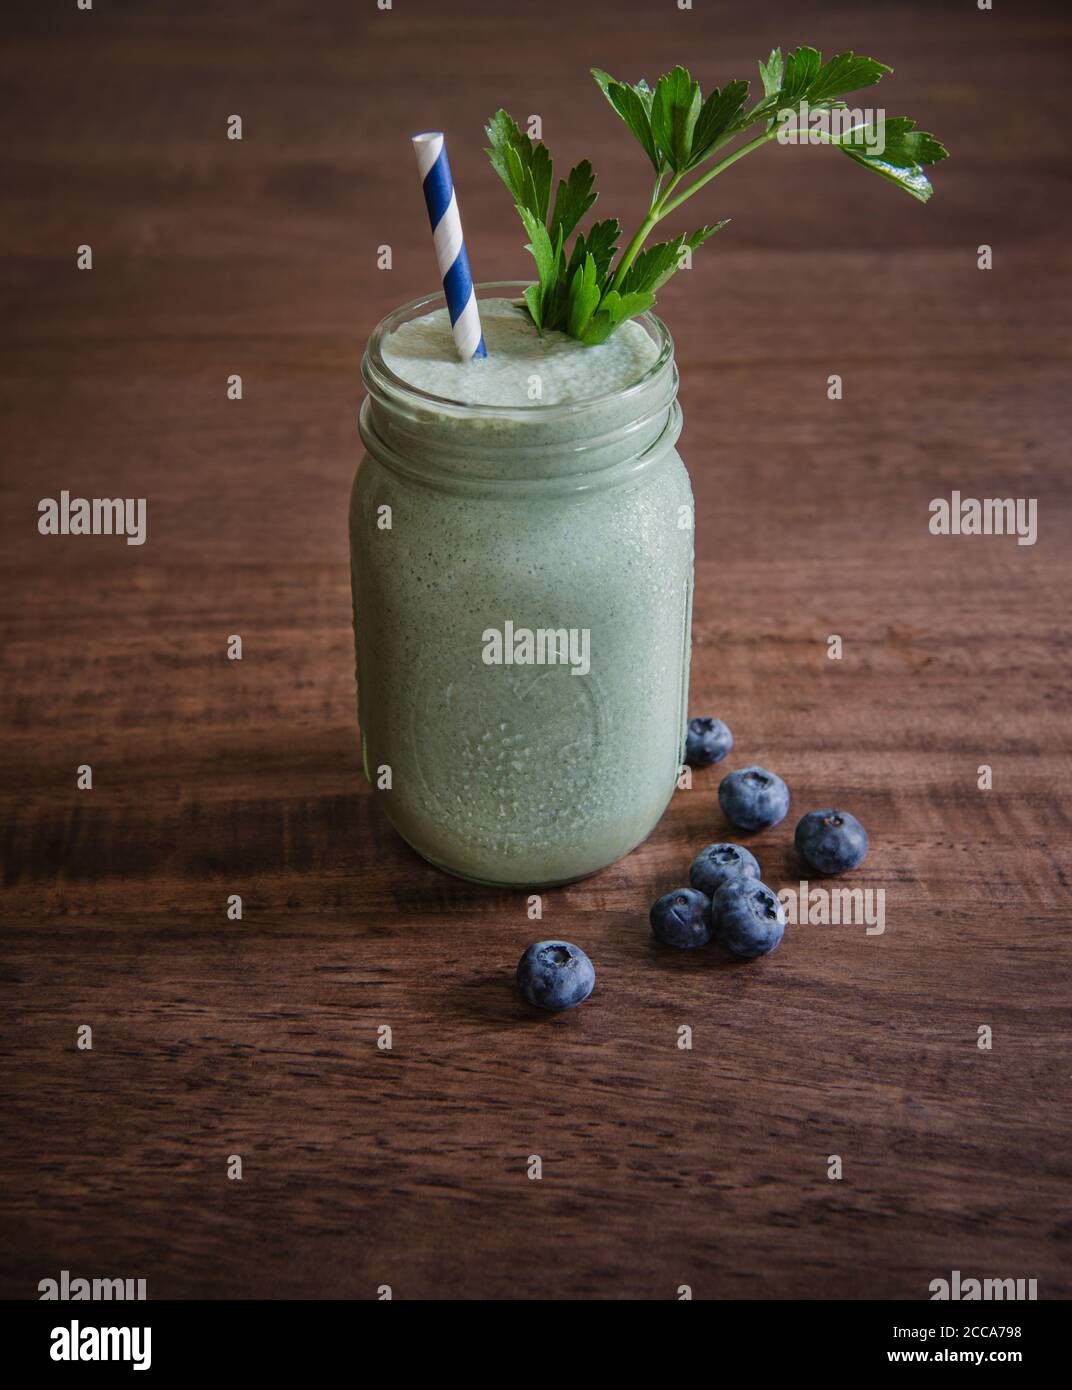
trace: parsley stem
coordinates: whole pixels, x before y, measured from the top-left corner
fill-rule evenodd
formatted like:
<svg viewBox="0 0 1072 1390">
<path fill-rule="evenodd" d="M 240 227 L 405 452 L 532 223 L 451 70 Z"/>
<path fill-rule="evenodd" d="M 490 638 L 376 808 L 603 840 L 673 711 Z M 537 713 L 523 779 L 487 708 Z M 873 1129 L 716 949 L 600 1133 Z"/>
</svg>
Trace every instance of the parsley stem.
<svg viewBox="0 0 1072 1390">
<path fill-rule="evenodd" d="M 674 174 L 660 196 L 660 190 L 663 174 L 658 177 L 647 217 L 628 245 L 619 262 L 609 288 L 618 291 L 627 272 L 656 224 L 680 206 L 698 190 L 744 155 L 766 143 L 778 133 L 775 129 L 763 132 L 720 161 L 671 201 L 671 195 L 684 177 L 684 171 Z"/>
<path fill-rule="evenodd" d="M 778 131 L 765 131 L 747 143 L 715 165 L 670 203 L 663 202 L 660 206 L 660 217 L 672 212 L 712 179 L 722 172 L 742 156 L 759 147 L 774 137 Z M 672 185 L 667 188 L 668 194 Z"/>
<path fill-rule="evenodd" d="M 837 135 L 828 134 L 820 129 L 811 127 L 795 128 L 780 127 L 776 133 L 783 136 L 798 135 L 804 135 L 832 145 L 838 145 L 848 137 L 870 129 L 872 122 L 865 121 L 860 124 L 851 126 Z"/>
<path fill-rule="evenodd" d="M 617 290 L 648 236 L 657 223 L 665 214 L 667 200 L 683 176 L 683 173 L 675 173 L 660 197 L 653 197 L 653 203 L 645 220 L 628 245 L 619 262 L 610 286 L 610 290 Z"/>
</svg>

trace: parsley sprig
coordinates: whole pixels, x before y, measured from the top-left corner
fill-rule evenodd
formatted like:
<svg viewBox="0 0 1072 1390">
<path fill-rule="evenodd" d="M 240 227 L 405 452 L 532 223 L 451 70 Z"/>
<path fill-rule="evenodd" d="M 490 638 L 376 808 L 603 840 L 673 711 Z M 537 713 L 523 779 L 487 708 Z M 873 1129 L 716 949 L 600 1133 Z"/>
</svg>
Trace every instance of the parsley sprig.
<svg viewBox="0 0 1072 1390">
<path fill-rule="evenodd" d="M 737 79 L 705 96 L 685 68 L 678 66 L 652 86 L 619 82 L 598 68 L 591 71 L 603 94 L 643 148 L 656 176 L 646 216 L 615 262 L 622 230 L 616 218 L 593 222 L 587 232 L 575 231 L 597 198 L 592 164 L 584 159 L 557 183 L 552 201 L 553 165 L 547 147 L 524 134 L 505 110 L 498 111 L 487 126 L 490 161 L 511 194 L 527 233 L 539 280 L 525 291 L 525 304 L 538 329 L 559 329 L 587 344 L 601 344 L 621 323 L 655 305 L 656 291 L 677 271 L 683 259 L 727 224 L 728 218 L 644 248 L 656 225 L 737 160 L 793 128 L 792 121 L 807 113 L 847 108 L 842 96 L 875 84 L 891 69 L 875 60 L 847 52 L 823 62 L 818 50 L 801 46 L 784 58 L 778 48 L 759 66 L 764 96 L 749 108 L 749 82 Z M 868 123 L 825 134 L 810 127 L 809 132 L 925 203 L 933 191 L 923 168 L 946 157 L 945 148 L 906 116 L 885 120 L 883 131 Z"/>
</svg>

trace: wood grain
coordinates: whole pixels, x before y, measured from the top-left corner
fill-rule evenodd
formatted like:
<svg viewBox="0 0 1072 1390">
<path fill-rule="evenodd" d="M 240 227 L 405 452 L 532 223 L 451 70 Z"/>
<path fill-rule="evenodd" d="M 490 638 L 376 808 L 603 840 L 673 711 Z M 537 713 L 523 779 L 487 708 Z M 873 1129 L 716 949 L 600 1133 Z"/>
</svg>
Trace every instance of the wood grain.
<svg viewBox="0 0 1072 1390">
<path fill-rule="evenodd" d="M 1041 1297 L 1069 1296 L 1069 830 L 1067 150 L 1062 51 L 1071 25 L 1061 7 L 911 4 L 798 6 L 544 3 L 524 19 L 495 2 L 184 4 L 28 7 L 9 22 L 2 77 L 14 111 L 0 240 L 3 343 L 2 1050 L 0 1295 L 26 1297 L 56 1272 L 147 1278 L 150 1297 L 376 1297 L 631 1297 L 877 1297 L 923 1298 L 937 1276 L 1036 1277 Z M 738 736 L 728 767 L 760 761 L 789 780 L 796 812 L 836 800 L 870 827 L 873 849 L 855 884 L 886 891 L 887 931 L 801 925 L 772 958 L 747 967 L 655 950 L 645 921 L 649 901 L 682 879 L 694 851 L 728 832 L 704 773 L 635 854 L 585 883 L 546 894 L 543 923 L 528 921 L 524 896 L 460 883 L 425 866 L 387 826 L 357 766 L 345 524 L 363 339 L 384 311 L 434 286 L 429 240 L 405 136 L 445 125 L 478 278 L 524 274 L 519 228 L 480 151 L 480 123 L 498 104 L 537 114 L 560 161 L 592 155 L 609 210 L 635 206 L 647 179 L 584 71 L 591 62 L 636 77 L 687 59 L 706 84 L 744 74 L 774 43 L 870 51 L 899 69 L 882 96 L 954 149 L 926 210 L 826 151 L 770 149 L 734 167 L 698 215 L 735 221 L 660 298 L 676 338 L 699 523 L 692 708 L 721 714 Z M 570 1016 L 533 1019 L 510 985 L 523 946 L 550 933 L 579 942 L 597 962 L 597 993 Z M 75 495 L 148 497 L 148 544 L 38 536 L 36 503 L 65 487 Z M 1037 497 L 1040 540 L 931 537 L 927 503 L 958 488 L 967 496 Z M 774 887 L 797 883 L 791 816 L 752 843 Z M 78 244 L 93 244 L 93 272 L 74 270 Z M 243 114 L 244 140 L 223 138 L 228 114 Z M 93 791 L 75 789 L 77 764 L 93 764 Z M 243 635 L 243 661 L 224 659 L 228 634 Z M 243 374 L 244 400 L 225 399 L 229 373 Z M 244 896 L 244 921 L 225 919 L 230 893 Z M 979 244 L 994 246 L 994 270 L 976 269 Z M 828 374 L 844 376 L 844 399 L 827 399 Z"/>
</svg>

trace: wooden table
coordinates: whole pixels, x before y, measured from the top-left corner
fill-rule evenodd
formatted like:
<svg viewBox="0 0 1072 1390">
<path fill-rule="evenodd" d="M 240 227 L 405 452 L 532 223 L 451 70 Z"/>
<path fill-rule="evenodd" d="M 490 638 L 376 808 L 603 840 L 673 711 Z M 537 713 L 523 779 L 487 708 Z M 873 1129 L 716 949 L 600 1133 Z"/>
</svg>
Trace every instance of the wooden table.
<svg viewBox="0 0 1072 1390">
<path fill-rule="evenodd" d="M 369 4 L 44 5 L 10 22 L 2 79 L 16 110 L 0 256 L 4 341 L 2 782 L 4 1036 L 0 1294 L 31 1298 L 46 1275 L 146 1277 L 150 1296 L 437 1297 L 726 1297 L 924 1297 L 940 1276 L 1037 1277 L 1040 1297 L 1069 1295 L 1068 415 L 1066 13 L 1025 5 L 828 5 L 806 23 L 797 6 L 617 2 L 611 15 L 545 0 L 531 26 L 495 0 L 400 0 L 386 13 Z M 591 62 L 635 78 L 689 59 L 705 84 L 753 73 L 756 56 L 799 41 L 872 53 L 899 68 L 880 96 L 950 144 L 927 209 L 826 150 L 769 148 L 729 172 L 683 221 L 735 220 L 660 297 L 677 343 L 699 527 L 691 709 L 727 719 L 738 742 L 729 762 L 680 793 L 646 845 L 590 881 L 546 894 L 543 923 L 527 920 L 525 895 L 464 884 L 425 866 L 387 826 L 358 769 L 345 523 L 364 337 L 384 312 L 435 284 L 408 134 L 445 125 L 478 278 L 525 275 L 521 228 L 481 152 L 480 122 L 499 105 L 538 115 L 561 162 L 592 154 L 610 210 L 636 209 L 649 184 L 641 159 L 584 73 Z M 775 955 L 747 968 L 655 949 L 646 912 L 704 843 L 728 834 L 714 793 L 721 770 L 755 761 L 781 772 L 795 798 L 790 820 L 751 841 L 776 889 L 798 882 L 791 827 L 803 809 L 833 802 L 857 812 L 873 846 L 853 884 L 886 892 L 886 929 L 798 925 Z M 587 948 L 600 972 L 596 994 L 572 1014 L 536 1019 L 514 993 L 512 971 L 525 944 L 556 933 Z M 146 497 L 148 541 L 39 535 L 36 504 L 64 488 L 73 496 Z M 928 505 L 952 493 L 1038 499 L 1038 541 L 930 535 Z"/>
</svg>

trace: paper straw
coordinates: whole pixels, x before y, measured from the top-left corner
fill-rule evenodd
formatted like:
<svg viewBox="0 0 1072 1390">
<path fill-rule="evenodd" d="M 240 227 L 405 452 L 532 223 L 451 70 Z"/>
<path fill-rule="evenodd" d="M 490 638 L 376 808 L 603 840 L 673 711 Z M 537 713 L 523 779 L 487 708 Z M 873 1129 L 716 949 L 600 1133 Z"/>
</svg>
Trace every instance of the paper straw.
<svg viewBox="0 0 1072 1390">
<path fill-rule="evenodd" d="M 443 284 L 453 335 L 459 355 L 465 360 L 487 357 L 462 229 L 443 133 L 429 132 L 412 137 L 434 240 L 436 258 Z"/>
</svg>

